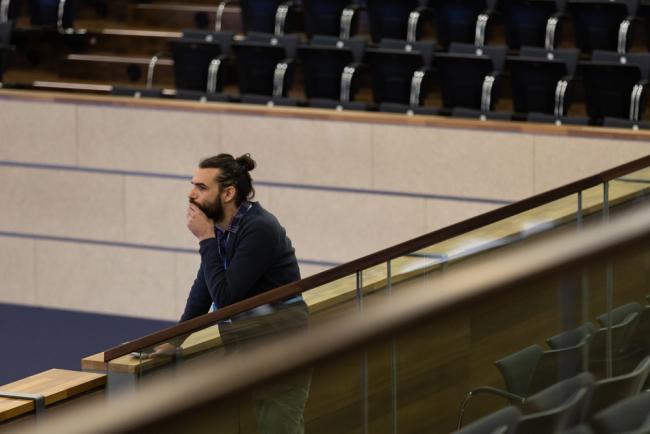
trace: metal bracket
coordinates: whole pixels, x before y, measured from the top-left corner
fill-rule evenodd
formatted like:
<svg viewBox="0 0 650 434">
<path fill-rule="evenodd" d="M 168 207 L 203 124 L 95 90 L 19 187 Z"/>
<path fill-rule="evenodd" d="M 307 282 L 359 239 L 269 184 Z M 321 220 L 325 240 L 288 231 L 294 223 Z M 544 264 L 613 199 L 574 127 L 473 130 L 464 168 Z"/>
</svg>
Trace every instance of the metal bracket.
<svg viewBox="0 0 650 434">
<path fill-rule="evenodd" d="M 419 106 L 420 104 L 421 89 L 425 76 L 425 72 L 420 70 L 415 71 L 412 77 L 411 83 L 410 102 L 410 106 L 415 107 Z"/>
<path fill-rule="evenodd" d="M 349 8 L 345 8 L 342 12 L 340 22 L 340 36 L 339 34 L 340 39 L 349 39 L 351 36 L 351 29 L 353 21 L 355 14 L 355 9 Z"/>
<path fill-rule="evenodd" d="M 66 0 L 60 0 L 58 5 L 57 28 L 58 32 L 61 34 L 71 34 L 75 33 L 74 28 L 64 28 L 63 23 L 65 8 Z"/>
<path fill-rule="evenodd" d="M 208 70 L 207 89 L 206 88 L 207 93 L 212 94 L 216 93 L 217 83 L 218 85 L 218 75 L 222 62 L 221 58 L 214 58 L 210 63 Z"/>
<path fill-rule="evenodd" d="M 274 35 L 277 36 L 283 36 L 285 33 L 285 26 L 288 14 L 290 7 L 288 4 L 283 4 L 277 7 L 275 16 L 275 20 Z"/>
<path fill-rule="evenodd" d="M 410 12 L 408 20 L 407 34 L 407 38 L 406 38 L 408 42 L 415 42 L 417 39 L 417 29 L 419 22 L 421 14 L 418 10 Z"/>
<path fill-rule="evenodd" d="M 555 98 L 554 115 L 556 119 L 560 119 L 564 114 L 564 105 L 565 97 L 568 85 L 568 81 L 560 79 L 556 85 L 555 94 Z"/>
<path fill-rule="evenodd" d="M 223 16 L 228 2 L 227 0 L 225 1 L 221 1 L 217 7 L 215 19 L 215 29 L 214 27 L 215 32 L 220 32 L 222 28 L 222 24 Z"/>
<path fill-rule="evenodd" d="M 9 7 L 11 0 L 1 0 L 0 3 L 0 23 L 9 21 Z"/>
<path fill-rule="evenodd" d="M 284 92 L 284 80 L 289 66 L 287 62 L 281 62 L 276 65 L 274 73 L 273 82 L 273 97 L 282 97 Z"/>
<path fill-rule="evenodd" d="M 629 119 L 635 123 L 639 121 L 640 111 L 640 106 L 641 98 L 644 88 L 644 84 L 638 83 L 632 88 L 630 107 Z"/>
<path fill-rule="evenodd" d="M 554 51 L 556 33 L 559 22 L 559 18 L 555 16 L 551 16 L 547 21 L 546 25 L 545 42 L 544 46 L 546 51 Z"/>
<path fill-rule="evenodd" d="M 0 397 L 13 399 L 33 401 L 34 405 L 35 414 L 38 418 L 45 410 L 45 397 L 41 394 L 24 393 L 4 391 L 0 390 Z"/>
<path fill-rule="evenodd" d="M 489 19 L 489 15 L 485 13 L 481 13 L 477 18 L 475 30 L 475 47 L 485 47 L 485 40 L 487 24 Z"/>
<path fill-rule="evenodd" d="M 159 59 L 159 57 L 161 53 L 155 53 L 151 58 L 149 62 L 147 73 L 147 78 L 146 87 L 147 89 L 151 89 L 153 85 L 153 83 L 155 68 Z"/>
<path fill-rule="evenodd" d="M 484 79 L 482 86 L 481 109 L 481 113 L 486 113 L 490 111 L 492 90 L 494 86 L 495 82 L 495 77 L 491 75 L 487 75 Z"/>
<path fill-rule="evenodd" d="M 343 70 L 341 77 L 340 101 L 345 102 L 350 102 L 352 83 L 356 69 L 354 66 L 346 66 Z"/>
<path fill-rule="evenodd" d="M 622 55 L 626 53 L 627 43 L 629 31 L 631 24 L 631 19 L 626 17 L 621 23 L 619 27 L 618 36 L 617 52 Z"/>
</svg>

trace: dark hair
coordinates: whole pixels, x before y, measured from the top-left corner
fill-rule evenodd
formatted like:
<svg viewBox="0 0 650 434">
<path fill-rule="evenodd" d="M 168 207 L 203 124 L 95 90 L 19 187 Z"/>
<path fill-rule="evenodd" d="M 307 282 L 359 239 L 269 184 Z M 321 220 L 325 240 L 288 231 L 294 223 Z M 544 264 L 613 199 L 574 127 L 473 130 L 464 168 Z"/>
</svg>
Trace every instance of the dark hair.
<svg viewBox="0 0 650 434">
<path fill-rule="evenodd" d="M 248 153 L 236 159 L 231 154 L 221 154 L 204 159 L 199 164 L 199 168 L 215 168 L 220 169 L 220 173 L 216 179 L 221 187 L 235 186 L 237 193 L 236 200 L 236 204 L 239 205 L 245 200 L 252 199 L 255 195 L 255 191 L 252 185 L 252 179 L 249 172 L 253 170 L 256 166 L 255 162 Z"/>
</svg>

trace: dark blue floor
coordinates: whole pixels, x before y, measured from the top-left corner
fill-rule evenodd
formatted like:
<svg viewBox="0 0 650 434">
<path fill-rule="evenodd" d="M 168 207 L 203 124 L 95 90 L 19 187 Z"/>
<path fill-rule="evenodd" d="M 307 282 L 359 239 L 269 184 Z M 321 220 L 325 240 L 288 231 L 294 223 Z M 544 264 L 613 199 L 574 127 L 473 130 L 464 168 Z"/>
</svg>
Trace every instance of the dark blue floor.
<svg viewBox="0 0 650 434">
<path fill-rule="evenodd" d="M 51 368 L 80 370 L 80 362 L 83 357 L 94 354 L 126 341 L 134 339 L 172 325 L 172 322 L 53 309 L 38 308 L 5 304 L 0 304 L 0 385 L 8 383 Z"/>
</svg>

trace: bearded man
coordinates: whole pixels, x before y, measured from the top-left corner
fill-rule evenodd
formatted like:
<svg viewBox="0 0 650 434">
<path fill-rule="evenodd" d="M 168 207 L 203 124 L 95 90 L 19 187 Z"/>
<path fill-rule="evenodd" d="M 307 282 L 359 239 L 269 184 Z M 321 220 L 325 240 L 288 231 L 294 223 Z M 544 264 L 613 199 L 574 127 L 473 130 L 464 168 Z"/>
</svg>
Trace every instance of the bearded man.
<svg viewBox="0 0 650 434">
<path fill-rule="evenodd" d="M 234 303 L 300 279 L 300 274 L 294 248 L 278 220 L 257 202 L 252 202 L 254 191 L 250 174 L 256 164 L 248 153 L 236 159 L 227 153 L 201 160 L 192 179 L 192 188 L 188 195 L 187 227 L 198 240 L 201 263 L 195 280 L 191 288 L 181 322 Z M 255 406 L 259 432 L 267 434 L 304 433 L 303 413 L 311 382 L 311 367 L 253 390 L 252 396 Z M 258 342 L 260 337 L 273 332 L 284 332 L 308 326 L 308 309 L 301 296 L 295 296 L 245 312 L 219 324 L 220 334 L 227 351 L 237 350 L 248 342 Z"/>
</svg>

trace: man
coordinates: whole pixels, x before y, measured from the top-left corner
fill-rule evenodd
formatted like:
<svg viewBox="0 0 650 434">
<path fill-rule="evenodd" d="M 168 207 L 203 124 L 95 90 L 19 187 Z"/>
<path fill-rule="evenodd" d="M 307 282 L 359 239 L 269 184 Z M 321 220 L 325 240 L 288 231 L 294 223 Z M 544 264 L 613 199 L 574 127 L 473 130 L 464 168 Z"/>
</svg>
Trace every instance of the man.
<svg viewBox="0 0 650 434">
<path fill-rule="evenodd" d="M 283 228 L 274 216 L 263 209 L 259 203 L 249 202 L 255 196 L 250 173 L 256 166 L 248 153 L 236 159 L 226 153 L 202 160 L 192 179 L 193 187 L 188 195 L 187 228 L 198 238 L 201 263 L 197 277 L 191 289 L 182 321 L 204 314 L 213 302 L 217 309 L 300 279 L 300 275 L 294 249 Z"/>
<path fill-rule="evenodd" d="M 201 160 L 192 180 L 192 188 L 188 195 L 187 227 L 198 240 L 201 263 L 195 280 L 192 286 L 181 321 L 185 321 L 208 312 L 210 308 L 218 309 L 283 285 L 301 279 L 294 249 L 283 228 L 275 217 L 251 199 L 255 196 L 250 173 L 256 165 L 248 153 L 236 159 L 227 153 Z M 289 434 L 304 432 L 303 412 L 311 381 L 311 370 L 308 369 L 252 392 L 260 432 Z M 227 349 L 238 348 L 241 343 L 272 331 L 284 331 L 306 326 L 309 312 L 301 296 L 297 296 L 247 312 L 219 325 L 221 337 Z"/>
</svg>

